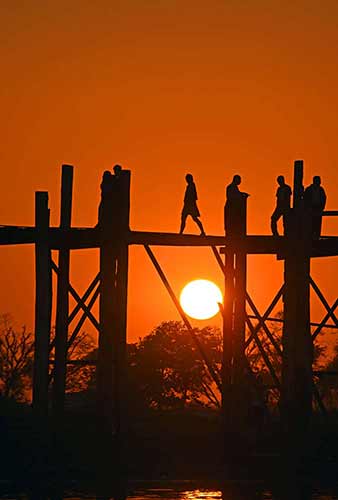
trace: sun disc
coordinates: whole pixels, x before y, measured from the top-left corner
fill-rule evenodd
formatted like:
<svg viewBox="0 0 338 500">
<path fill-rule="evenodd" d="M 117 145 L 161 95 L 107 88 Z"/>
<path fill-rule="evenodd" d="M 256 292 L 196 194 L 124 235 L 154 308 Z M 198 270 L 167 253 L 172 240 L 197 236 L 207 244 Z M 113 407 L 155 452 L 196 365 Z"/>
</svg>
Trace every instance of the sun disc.
<svg viewBox="0 0 338 500">
<path fill-rule="evenodd" d="M 199 319 L 201 320 L 208 319 L 216 315 L 219 311 L 219 303 L 223 302 L 222 293 L 215 283 L 204 279 L 200 279 L 189 282 L 183 289 L 180 295 L 180 302 L 183 309 L 187 315 L 195 319 Z"/>
</svg>

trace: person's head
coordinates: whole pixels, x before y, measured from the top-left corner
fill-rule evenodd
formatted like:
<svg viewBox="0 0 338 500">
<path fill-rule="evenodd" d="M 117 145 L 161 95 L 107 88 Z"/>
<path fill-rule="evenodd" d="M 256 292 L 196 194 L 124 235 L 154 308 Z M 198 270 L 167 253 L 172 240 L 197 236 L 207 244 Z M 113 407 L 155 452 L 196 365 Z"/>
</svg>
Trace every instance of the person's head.
<svg viewBox="0 0 338 500">
<path fill-rule="evenodd" d="M 277 183 L 281 186 L 285 185 L 285 180 L 284 176 L 281 175 L 277 177 Z"/>
<path fill-rule="evenodd" d="M 192 174 L 187 174 L 185 177 L 187 183 L 189 184 L 193 182 L 193 178 Z"/>
<path fill-rule="evenodd" d="M 117 176 L 121 174 L 122 168 L 120 165 L 116 164 L 115 166 L 114 164 L 113 170 L 115 175 Z"/>
<path fill-rule="evenodd" d="M 320 186 L 321 184 L 321 180 L 320 176 L 314 176 L 313 179 L 313 184 L 317 186 Z"/>
<path fill-rule="evenodd" d="M 235 176 L 234 174 L 233 181 L 232 180 L 233 184 L 237 185 L 237 186 L 241 184 L 241 179 L 240 175 L 236 174 Z"/>
<path fill-rule="evenodd" d="M 111 177 L 111 172 L 107 170 L 105 171 L 104 172 L 102 178 L 103 182 L 109 181 Z"/>
</svg>

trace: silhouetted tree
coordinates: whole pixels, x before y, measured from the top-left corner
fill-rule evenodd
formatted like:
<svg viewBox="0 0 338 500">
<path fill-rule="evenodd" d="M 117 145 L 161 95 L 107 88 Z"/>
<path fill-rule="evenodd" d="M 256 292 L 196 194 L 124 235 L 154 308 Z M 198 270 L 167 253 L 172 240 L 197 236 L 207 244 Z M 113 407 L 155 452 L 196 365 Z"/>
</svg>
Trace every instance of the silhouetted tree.
<svg viewBox="0 0 338 500">
<path fill-rule="evenodd" d="M 158 409 L 177 408 L 193 404 L 212 406 L 219 406 L 219 396 L 213 385 L 210 375 L 206 370 L 190 334 L 182 323 L 177 321 L 168 321 L 160 324 L 148 335 L 135 344 L 129 345 L 130 380 L 134 389 L 149 407 Z M 218 329 L 211 327 L 195 330 L 206 351 L 211 362 L 216 366 L 220 364 L 221 359 L 220 348 L 220 333 Z"/>
<path fill-rule="evenodd" d="M 246 350 L 246 355 L 249 361 L 252 371 L 256 378 L 264 399 L 273 406 L 277 405 L 279 398 L 279 392 L 276 387 L 268 367 L 265 363 L 263 356 L 254 339 Z M 262 327 L 258 333 L 260 341 L 279 380 L 281 380 L 282 364 L 282 359 Z M 325 361 L 326 355 L 326 346 L 323 344 L 320 336 L 318 336 L 314 344 L 313 357 L 313 365 L 314 369 L 320 369 Z M 268 326 L 275 343 L 282 351 L 282 334 L 283 324 L 276 322 L 268 322 Z M 283 314 L 281 311 L 276 314 L 275 319 L 283 320 Z"/>
<path fill-rule="evenodd" d="M 25 325 L 18 331 L 13 325 L 13 318 L 8 314 L 2 314 L 0 317 L 0 393 L 3 397 L 15 399 L 18 401 L 26 401 L 30 399 L 30 395 L 33 371 L 34 349 L 34 337 L 32 333 L 27 331 Z M 75 392 L 87 390 L 93 378 L 93 372 L 95 368 L 92 366 L 78 364 L 76 365 L 68 365 L 67 370 L 66 392 Z M 80 361 L 90 359 L 94 359 L 95 353 L 95 345 L 92 337 L 84 332 L 80 332 L 68 350 L 68 359 Z M 54 329 L 51 333 L 51 342 L 54 337 Z M 53 358 L 53 350 L 50 357 Z"/>
<path fill-rule="evenodd" d="M 320 367 L 324 371 L 323 376 L 319 377 L 317 383 L 325 405 L 327 409 L 338 409 L 338 342 L 334 346 L 334 350 L 333 355 L 329 361 L 325 365 Z M 324 375 L 326 371 L 328 374 Z"/>
<path fill-rule="evenodd" d="M 24 325 L 20 331 L 16 331 L 13 327 L 11 317 L 7 314 L 0 315 L 0 390 L 3 397 L 15 399 L 19 401 L 24 401 L 27 396 L 27 389 L 30 383 L 33 359 L 34 343 L 32 334 L 26 330 Z"/>
<path fill-rule="evenodd" d="M 67 365 L 66 392 L 78 392 L 86 390 L 92 387 L 93 375 L 96 367 L 92 365 Z M 95 360 L 97 356 L 96 346 L 92 336 L 85 332 L 81 332 L 76 338 L 68 351 L 68 360 L 87 361 L 91 361 Z"/>
<path fill-rule="evenodd" d="M 84 391 L 86 390 L 94 384 L 94 375 L 95 367 L 92 365 L 80 364 L 68 364 L 67 367 L 66 388 L 66 392 L 70 393 Z M 82 361 L 95 360 L 97 356 L 96 347 L 93 337 L 85 332 L 80 332 L 76 337 L 68 349 L 67 359 L 69 360 L 81 362 Z M 53 342 L 55 335 L 55 329 L 53 329 L 51 333 L 51 342 Z M 51 352 L 51 360 L 54 356 L 54 348 Z M 51 374 L 53 370 L 51 365 Z"/>
</svg>

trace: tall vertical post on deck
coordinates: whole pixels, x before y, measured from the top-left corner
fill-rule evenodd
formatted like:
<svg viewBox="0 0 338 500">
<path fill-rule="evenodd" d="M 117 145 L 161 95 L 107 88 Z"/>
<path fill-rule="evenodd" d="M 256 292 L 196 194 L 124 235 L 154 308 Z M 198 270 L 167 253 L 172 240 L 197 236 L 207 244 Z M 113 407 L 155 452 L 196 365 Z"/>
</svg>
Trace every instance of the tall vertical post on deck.
<svg viewBox="0 0 338 500">
<path fill-rule="evenodd" d="M 126 335 L 127 327 L 127 307 L 128 285 L 129 254 L 127 238 L 130 220 L 130 171 L 124 170 L 121 175 L 121 204 L 119 234 L 117 249 L 116 289 L 116 334 L 117 338 L 116 343 L 116 358 L 115 362 L 116 372 L 115 378 L 116 382 L 116 400 L 117 404 L 116 417 L 116 423 L 117 435 L 120 436 L 125 432 L 126 408 L 126 398 L 127 392 L 126 388 L 127 374 L 127 351 L 126 353 L 127 339 Z"/>
<path fill-rule="evenodd" d="M 70 251 L 67 245 L 67 238 L 65 234 L 64 238 L 65 246 L 59 250 L 57 290 L 56 318 L 55 335 L 55 358 L 54 371 L 53 394 L 53 413 L 55 417 L 61 417 L 64 409 L 65 392 L 66 384 L 68 324 L 69 308 L 69 281 Z M 60 229 L 68 230 L 71 225 L 72 203 L 73 173 L 73 166 L 69 165 L 62 165 L 61 190 L 60 223 Z"/>
<path fill-rule="evenodd" d="M 118 176 L 113 176 L 112 183 L 111 201 L 103 204 L 101 221 L 99 223 L 101 234 L 100 261 L 100 326 L 97 375 L 98 414 L 103 431 L 114 437 L 115 444 L 120 440 L 123 422 L 124 399 L 126 395 L 124 391 L 126 367 L 126 329 L 127 307 L 128 257 L 128 245 L 127 238 L 129 227 L 130 171 L 122 170 Z"/>
<path fill-rule="evenodd" d="M 49 350 L 51 319 L 52 290 L 51 269 L 51 255 L 48 241 L 49 221 L 48 192 L 35 192 L 35 222 L 36 234 L 35 257 L 35 277 L 36 281 L 35 300 L 35 341 L 34 362 L 33 385 L 33 408 L 34 412 L 37 417 L 46 417 L 48 414 L 48 396 Z"/>
<path fill-rule="evenodd" d="M 244 404 L 246 397 L 243 393 L 245 385 L 244 377 L 246 368 L 245 357 L 245 305 L 246 283 L 246 254 L 242 249 L 242 240 L 246 233 L 246 204 L 247 198 L 244 193 L 239 193 L 235 200 L 228 199 L 225 208 L 225 229 L 226 235 L 225 258 L 225 283 L 223 329 L 223 355 L 222 378 L 222 402 L 226 440 L 232 434 L 239 421 L 242 421 L 245 414 Z"/>
<path fill-rule="evenodd" d="M 312 411 L 312 371 L 313 349 L 310 327 L 309 285 L 311 244 L 310 233 L 310 226 L 304 206 L 303 199 L 303 161 L 296 161 L 294 167 L 294 177 L 293 208 L 288 226 L 287 247 L 285 258 L 284 277 L 285 281 L 284 292 L 284 322 L 282 342 L 283 346 L 282 385 L 281 401 L 282 419 L 285 431 L 289 438 L 294 448 L 306 431 Z"/>
<path fill-rule="evenodd" d="M 245 358 L 245 354 L 246 298 L 247 262 L 247 256 L 243 248 L 242 238 L 246 237 L 247 229 L 247 198 L 245 194 L 239 199 L 238 216 L 238 222 L 235 235 L 237 242 L 235 247 L 234 292 L 234 333 L 233 340 L 234 344 L 233 363 L 233 367 L 234 403 L 237 410 L 236 419 L 238 423 L 243 425 L 243 419 L 247 417 L 248 394 L 245 393 L 248 385 L 246 376 L 247 366 Z"/>
</svg>

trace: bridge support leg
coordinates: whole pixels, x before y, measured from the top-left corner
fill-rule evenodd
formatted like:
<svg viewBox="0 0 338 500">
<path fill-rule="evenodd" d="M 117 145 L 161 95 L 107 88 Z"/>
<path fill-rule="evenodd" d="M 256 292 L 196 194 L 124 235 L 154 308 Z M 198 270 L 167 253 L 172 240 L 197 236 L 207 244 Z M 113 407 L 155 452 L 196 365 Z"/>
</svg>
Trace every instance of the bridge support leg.
<svg viewBox="0 0 338 500">
<path fill-rule="evenodd" d="M 289 446 L 289 456 L 293 456 L 297 459 L 305 443 L 305 438 L 312 411 L 312 374 L 313 346 L 310 328 L 310 261 L 311 241 L 309 237 L 309 226 L 302 202 L 302 186 L 303 166 L 302 162 L 295 162 L 294 205 L 292 217 L 289 225 L 288 244 L 285 260 L 284 275 L 285 279 L 284 294 L 284 324 L 282 341 L 283 345 L 282 371 L 281 411 L 283 427 L 286 434 L 286 441 Z"/>
<path fill-rule="evenodd" d="M 283 340 L 282 390 L 281 399 L 281 404 L 283 424 L 286 432 L 293 440 L 296 434 L 301 434 L 306 430 L 312 410 L 312 368 L 313 348 L 310 327 L 309 285 L 310 269 L 310 259 L 304 254 L 296 253 L 296 247 L 290 254 L 285 259 L 284 319 Z"/>
<path fill-rule="evenodd" d="M 126 333 L 127 311 L 128 259 L 128 247 L 126 236 L 129 229 L 129 207 L 130 171 L 123 171 L 115 187 L 116 191 L 111 213 L 111 218 L 102 229 L 102 236 L 100 252 L 100 327 L 97 372 L 97 407 L 99 427 L 101 432 L 101 446 L 99 451 L 101 458 L 99 465 L 100 469 L 100 480 L 104 482 L 111 479 L 112 463 L 114 463 L 118 473 L 121 465 L 125 418 L 126 378 Z"/>
<path fill-rule="evenodd" d="M 246 296 L 247 258 L 245 253 L 238 251 L 235 255 L 235 283 L 234 296 L 235 300 L 234 307 L 234 330 L 233 363 L 234 408 L 236 408 L 236 421 L 238 426 L 242 428 L 247 424 L 248 406 L 250 397 L 247 391 L 248 384 L 247 373 L 247 366 L 245 354 L 245 336 L 246 318 L 245 314 Z"/>
<path fill-rule="evenodd" d="M 55 334 L 55 359 L 53 389 L 53 411 L 54 417 L 59 418 L 63 416 L 65 397 L 66 384 L 68 325 L 69 307 L 69 282 L 70 250 L 67 248 L 61 248 L 59 252 L 57 287 L 56 321 Z M 60 229 L 68 229 L 71 225 L 72 195 L 73 173 L 73 167 L 69 165 L 62 165 L 61 195 Z"/>
<path fill-rule="evenodd" d="M 232 202 L 228 200 L 225 209 L 225 227 L 227 239 L 227 245 L 225 251 L 225 286 L 223 332 L 223 363 L 222 396 L 223 412 L 225 435 L 225 450 L 231 450 L 225 453 L 228 459 L 242 453 L 242 448 L 239 442 L 239 429 L 243 429 L 247 422 L 248 398 L 246 392 L 247 381 L 246 379 L 247 365 L 245 357 L 245 321 L 247 258 L 241 247 L 241 238 L 246 235 L 246 196 Z"/>
<path fill-rule="evenodd" d="M 35 324 L 35 343 L 34 362 L 33 385 L 33 410 L 36 416 L 43 418 L 48 416 L 49 349 L 51 322 L 52 289 L 51 266 L 51 254 L 48 243 L 49 218 L 48 197 L 48 192 L 37 192 L 35 199 L 35 224 L 37 232 L 37 240 L 35 250 L 36 274 Z"/>
</svg>

